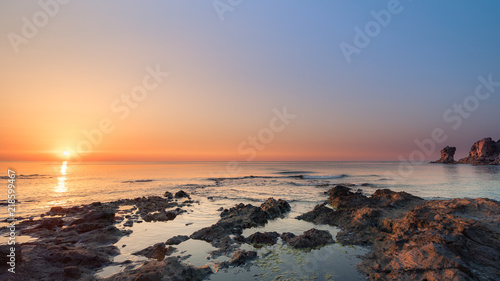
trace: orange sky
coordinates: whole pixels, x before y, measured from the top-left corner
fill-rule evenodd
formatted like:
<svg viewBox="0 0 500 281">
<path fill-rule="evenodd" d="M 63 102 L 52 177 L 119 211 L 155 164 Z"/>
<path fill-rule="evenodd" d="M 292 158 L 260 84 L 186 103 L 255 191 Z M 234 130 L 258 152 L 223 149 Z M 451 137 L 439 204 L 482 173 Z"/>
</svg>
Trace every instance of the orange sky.
<svg viewBox="0 0 500 281">
<path fill-rule="evenodd" d="M 478 40 L 477 33 L 450 23 L 446 35 L 462 32 L 461 36 L 440 42 L 442 50 L 452 49 L 456 52 L 435 52 L 418 46 L 434 46 L 435 42 L 427 38 L 441 38 L 442 34 L 428 25 L 441 26 L 442 15 L 428 18 L 406 13 L 407 20 L 384 30 L 383 39 L 378 37 L 349 64 L 337 45 L 343 41 L 352 41 L 353 27 L 364 23 L 371 9 L 379 9 L 376 3 L 363 5 L 339 4 L 328 1 L 296 3 L 285 6 L 273 3 L 244 4 L 222 22 L 209 2 L 196 4 L 179 1 L 137 3 L 133 2 L 71 1 L 25 42 L 14 48 L 7 35 L 0 43 L 1 102 L 0 107 L 0 160 L 61 160 L 65 151 L 71 151 L 70 159 L 93 160 L 179 161 L 210 160 L 398 160 L 399 155 L 407 156 L 415 148 L 415 140 L 429 138 L 433 128 L 442 127 L 451 141 L 439 145 L 427 160 L 435 159 L 444 145 L 456 145 L 463 156 L 474 141 L 489 136 L 497 139 L 498 106 L 498 96 L 493 96 L 456 131 L 443 121 L 443 112 L 475 91 L 478 76 L 490 73 L 498 81 L 498 47 L 486 37 Z M 0 34 L 24 34 L 23 17 L 30 19 L 40 8 L 38 2 L 4 1 L 0 4 L 1 21 Z M 473 60 L 468 54 L 476 50 L 476 41 L 487 60 Z M 283 120 L 275 113 L 284 109 L 296 117 Z M 480 18 L 485 21 L 499 20 L 496 14 Z M 461 23 L 465 18 L 457 16 L 449 21 Z"/>
</svg>

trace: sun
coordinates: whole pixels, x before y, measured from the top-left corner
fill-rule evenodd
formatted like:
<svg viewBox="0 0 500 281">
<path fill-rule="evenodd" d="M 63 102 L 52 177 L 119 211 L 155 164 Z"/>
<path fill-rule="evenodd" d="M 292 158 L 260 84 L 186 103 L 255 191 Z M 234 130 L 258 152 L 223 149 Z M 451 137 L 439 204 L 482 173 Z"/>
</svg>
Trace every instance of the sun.
<svg viewBox="0 0 500 281">
<path fill-rule="evenodd" d="M 68 151 L 64 151 L 63 153 L 65 156 L 69 156 L 70 152 Z"/>
</svg>

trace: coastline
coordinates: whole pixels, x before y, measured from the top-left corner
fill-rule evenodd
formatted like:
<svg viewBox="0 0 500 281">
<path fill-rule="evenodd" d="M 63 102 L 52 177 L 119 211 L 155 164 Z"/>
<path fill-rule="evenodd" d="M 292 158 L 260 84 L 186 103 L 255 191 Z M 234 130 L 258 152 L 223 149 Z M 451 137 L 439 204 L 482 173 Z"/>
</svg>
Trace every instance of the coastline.
<svg viewBox="0 0 500 281">
<path fill-rule="evenodd" d="M 395 192 L 388 190 L 378 190 L 370 197 L 352 191 L 347 187 L 339 185 L 327 191 L 328 199 L 311 211 L 300 215 L 297 219 L 315 223 L 314 227 L 301 234 L 256 231 L 251 235 L 244 234 L 245 229 L 272 223 L 280 223 L 279 218 L 284 216 L 291 210 L 287 201 L 268 199 L 259 206 L 241 204 L 222 210 L 219 220 L 210 226 L 201 228 L 189 235 L 180 235 L 161 243 L 155 243 L 137 253 L 138 261 L 133 262 L 125 260 L 120 273 L 101 279 L 108 280 L 133 280 L 140 276 L 150 276 L 151 280 L 173 280 L 187 278 L 202 280 L 208 276 L 214 277 L 217 271 L 240 267 L 249 270 L 253 266 L 271 264 L 272 260 L 257 251 L 258 247 L 283 247 L 291 252 L 302 253 L 335 245 L 369 246 L 370 253 L 365 251 L 358 268 L 371 279 L 382 280 L 393 278 L 426 278 L 430 280 L 444 278 L 460 280 L 491 280 L 500 276 L 500 270 L 494 259 L 500 255 L 500 202 L 489 199 L 424 200 L 404 192 Z M 189 211 L 189 206 L 200 203 L 197 197 L 180 191 L 175 194 L 165 193 L 163 197 L 155 196 L 119 200 L 107 203 L 96 203 L 68 208 L 54 207 L 37 220 L 31 219 L 20 222 L 17 226 L 21 234 L 37 238 L 37 240 L 20 244 L 17 251 L 19 273 L 27 280 L 34 280 L 39 277 L 90 280 L 102 280 L 95 275 L 97 269 L 118 264 L 114 259 L 121 252 L 114 244 L 121 238 L 132 234 L 127 226 L 147 221 L 171 221 Z M 189 266 L 177 248 L 184 244 L 195 240 L 207 241 L 214 249 L 212 266 Z M 323 224 L 341 228 L 334 237 L 325 230 L 318 230 Z M 470 253 L 483 257 L 478 261 L 471 261 Z M 2 279 L 11 276 L 4 273 Z M 2 257 L 6 248 L 2 246 Z"/>
</svg>

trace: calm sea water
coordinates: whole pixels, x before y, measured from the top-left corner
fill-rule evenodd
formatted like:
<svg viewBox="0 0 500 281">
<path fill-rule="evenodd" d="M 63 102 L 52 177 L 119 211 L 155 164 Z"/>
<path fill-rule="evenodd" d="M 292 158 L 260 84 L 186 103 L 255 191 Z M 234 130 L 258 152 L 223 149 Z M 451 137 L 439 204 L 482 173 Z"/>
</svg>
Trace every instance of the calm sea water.
<svg viewBox="0 0 500 281">
<path fill-rule="evenodd" d="M 4 195 L 0 197 L 2 203 L 7 199 L 7 169 L 16 170 L 16 197 L 19 201 L 17 212 L 18 216 L 36 215 L 45 212 L 53 206 L 70 206 L 100 201 L 104 202 L 124 198 L 152 195 L 162 195 L 166 190 L 175 191 L 182 189 L 188 192 L 194 192 L 203 197 L 211 196 L 238 201 L 260 201 L 272 196 L 294 201 L 315 203 L 325 199 L 320 194 L 329 188 L 324 185 L 345 183 L 354 184 L 368 194 L 379 188 L 388 188 L 398 191 L 404 191 L 426 198 L 485 197 L 500 200 L 500 166 L 490 166 L 422 164 L 414 166 L 410 170 L 398 162 L 245 162 L 241 163 L 213 162 L 138 163 L 134 162 L 116 163 L 97 162 L 82 164 L 75 164 L 63 162 L 0 162 L 0 172 Z"/>
<path fill-rule="evenodd" d="M 348 184 L 369 195 L 379 188 L 387 188 L 397 191 L 405 191 L 428 199 L 464 197 L 484 197 L 500 200 L 500 167 L 459 165 L 421 164 L 410 167 L 402 165 L 398 162 L 247 162 L 238 164 L 221 162 L 145 163 L 97 163 L 75 164 L 63 162 L 53 163 L 29 162 L 0 162 L 2 193 L 0 202 L 6 203 L 8 182 L 7 169 L 16 170 L 16 197 L 19 201 L 16 207 L 16 215 L 20 217 L 36 216 L 47 211 L 54 206 L 69 206 L 151 195 L 163 195 L 165 191 L 175 192 L 181 189 L 191 194 L 193 199 L 201 203 L 190 206 L 187 212 L 168 222 L 135 223 L 132 234 L 123 237 L 115 244 L 122 252 L 113 259 L 117 263 L 129 260 L 138 267 L 145 258 L 131 254 L 176 235 L 189 235 L 199 229 L 215 223 L 219 218 L 219 207 L 227 208 L 239 203 L 259 205 L 269 197 L 280 198 L 288 201 L 293 209 L 286 217 L 271 221 L 267 225 L 244 230 L 243 236 L 247 236 L 257 231 L 291 232 L 298 235 L 313 227 L 330 231 L 334 237 L 340 229 L 324 225 L 318 225 L 294 219 L 298 215 L 311 210 L 317 204 L 325 200 L 324 192 L 336 184 Z M 247 270 L 236 267 L 211 275 L 210 280 L 234 280 L 237 273 L 239 280 L 270 280 L 292 278 L 289 280 L 365 280 L 364 276 L 354 266 L 360 262 L 360 256 L 368 252 L 366 248 L 334 244 L 309 252 L 297 252 L 281 244 L 260 248 L 245 244 L 241 247 L 257 251 L 260 257 L 256 265 Z M 196 266 L 212 265 L 229 258 L 225 256 L 215 259 L 210 258 L 210 251 L 215 250 L 209 243 L 197 240 L 187 240 L 176 247 L 176 255 L 185 256 L 185 261 Z M 96 277 L 106 277 L 122 270 L 125 266 L 118 264 L 99 269 L 96 273 Z M 7 218 L 7 207 L 3 205 L 0 209 L 3 218 Z M 18 237 L 19 240 L 30 241 L 31 237 Z M 6 237 L 0 237 L 0 244 L 6 243 Z M 121 223 L 118 228 L 128 229 Z"/>
</svg>

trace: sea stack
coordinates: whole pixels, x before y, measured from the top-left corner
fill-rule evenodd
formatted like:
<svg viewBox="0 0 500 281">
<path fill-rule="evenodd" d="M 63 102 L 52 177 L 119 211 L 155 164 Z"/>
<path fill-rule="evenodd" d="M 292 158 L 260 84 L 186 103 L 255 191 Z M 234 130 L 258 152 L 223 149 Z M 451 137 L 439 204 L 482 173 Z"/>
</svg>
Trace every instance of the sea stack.
<svg viewBox="0 0 500 281">
<path fill-rule="evenodd" d="M 438 163 L 451 164 L 455 163 L 454 156 L 456 151 L 456 147 L 454 147 L 446 146 L 445 148 L 441 150 L 441 158 L 438 160 L 431 163 Z"/>
<path fill-rule="evenodd" d="M 496 165 L 500 164 L 500 140 L 496 142 L 491 139 L 493 138 L 485 138 L 479 141 L 478 141 L 473 144 L 469 153 L 469 156 L 461 159 L 456 163 L 466 164 L 481 165 Z"/>
</svg>

